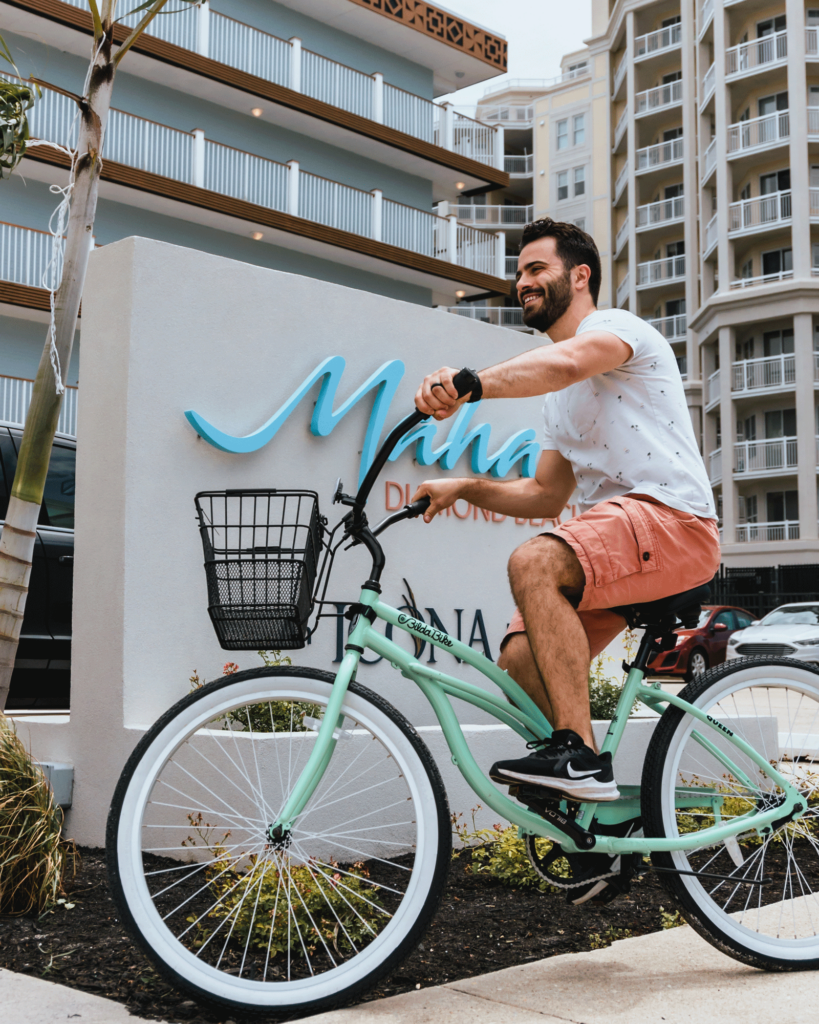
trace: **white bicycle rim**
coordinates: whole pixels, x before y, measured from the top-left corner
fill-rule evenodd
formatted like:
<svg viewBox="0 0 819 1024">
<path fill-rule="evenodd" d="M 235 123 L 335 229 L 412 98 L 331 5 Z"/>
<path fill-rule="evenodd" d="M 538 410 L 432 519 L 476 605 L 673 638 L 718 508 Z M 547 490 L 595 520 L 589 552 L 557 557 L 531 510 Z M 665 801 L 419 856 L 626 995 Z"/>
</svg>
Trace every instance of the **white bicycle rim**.
<svg viewBox="0 0 819 1024">
<path fill-rule="evenodd" d="M 371 702 L 349 691 L 343 707 L 344 725 L 354 745 L 362 745 L 362 730 L 369 732 L 368 746 L 375 740 L 384 754 L 379 763 L 390 768 L 405 790 L 401 821 L 412 819 L 415 854 L 405 891 L 388 924 L 357 954 L 318 975 L 288 981 L 254 980 L 229 974 L 205 962 L 172 932 L 159 912 L 150 891 L 143 862 L 143 833 L 154 834 L 156 825 L 145 818 L 161 773 L 197 735 L 212 739 L 214 731 L 204 726 L 240 705 L 263 704 L 272 698 L 325 705 L 333 686 L 312 678 L 270 676 L 239 682 L 211 693 L 184 709 L 166 725 L 147 748 L 132 775 L 122 805 L 115 843 L 122 889 L 137 928 L 158 957 L 185 983 L 213 998 L 260 1009 L 281 1009 L 334 997 L 365 979 L 396 951 L 422 913 L 433 884 L 440 838 L 435 796 L 430 779 L 415 749 L 398 725 Z M 299 821 L 304 821 L 339 781 L 333 761 Z M 293 832 L 298 855 L 310 856 L 297 822 Z M 377 796 L 380 787 L 371 778 L 361 780 L 356 800 L 368 785 Z M 284 793 L 263 796 L 273 814 Z M 286 735 L 305 748 L 310 741 L 303 733 Z M 260 832 L 259 820 L 247 822 L 247 833 Z M 236 734 L 227 730 L 224 743 L 236 743 Z M 373 849 L 357 836 L 357 849 Z M 201 807 L 201 797 L 190 801 L 194 812 Z M 178 845 L 162 851 L 183 856 Z M 296 765 L 302 767 L 307 757 L 301 756 Z M 369 814 L 380 813 L 376 802 Z M 341 845 L 350 846 L 349 834 Z M 291 761 L 292 778 L 298 777 Z M 346 744 L 343 737 L 335 749 Z M 394 791 L 387 803 L 393 805 Z"/>
</svg>

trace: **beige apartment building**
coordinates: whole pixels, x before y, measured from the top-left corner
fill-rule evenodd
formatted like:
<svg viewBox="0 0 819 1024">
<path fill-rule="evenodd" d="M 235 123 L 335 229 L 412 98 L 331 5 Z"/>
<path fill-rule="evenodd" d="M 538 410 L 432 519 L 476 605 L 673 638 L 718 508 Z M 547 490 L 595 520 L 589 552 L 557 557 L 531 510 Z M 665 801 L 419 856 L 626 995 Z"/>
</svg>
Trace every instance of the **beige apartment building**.
<svg viewBox="0 0 819 1024">
<path fill-rule="evenodd" d="M 674 348 L 720 516 L 726 567 L 792 565 L 819 562 L 817 479 L 819 436 L 816 390 L 819 379 L 819 0 L 707 0 L 593 0 L 593 31 L 585 49 L 564 58 L 561 75 L 550 83 L 513 83 L 485 98 L 476 115 L 485 120 L 490 100 L 496 106 L 495 120 L 522 120 L 531 111 L 533 213 L 581 223 L 595 236 L 603 262 L 602 304 L 622 307 L 653 323 Z"/>
</svg>

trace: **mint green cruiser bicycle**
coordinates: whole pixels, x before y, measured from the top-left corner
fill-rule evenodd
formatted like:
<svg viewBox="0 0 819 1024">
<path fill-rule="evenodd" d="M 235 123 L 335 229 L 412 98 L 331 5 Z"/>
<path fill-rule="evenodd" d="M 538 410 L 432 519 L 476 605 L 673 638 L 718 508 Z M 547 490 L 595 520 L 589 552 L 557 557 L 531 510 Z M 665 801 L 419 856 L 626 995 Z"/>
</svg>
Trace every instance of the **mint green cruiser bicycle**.
<svg viewBox="0 0 819 1024">
<path fill-rule="evenodd" d="M 126 764 L 112 803 L 107 832 L 109 876 L 122 919 L 142 949 L 167 979 L 202 1002 L 251 1015 L 296 1017 L 325 1010 L 361 995 L 413 952 L 440 903 L 451 855 L 451 824 L 446 794 L 436 762 L 412 725 L 381 696 L 356 681 L 357 668 L 365 650 L 381 656 L 421 690 L 432 706 L 453 761 L 483 805 L 518 826 L 535 870 L 553 880 L 555 857 L 566 853 L 619 855 L 624 882 L 647 855 L 684 917 L 706 940 L 747 965 L 776 970 L 816 969 L 819 962 L 819 669 L 793 660 L 761 658 L 736 661 L 709 671 L 675 694 L 645 681 L 645 668 L 653 653 L 675 645 L 674 627 L 694 624 L 707 588 L 622 611 L 632 625 L 646 628 L 602 748 L 616 754 L 634 701 L 661 712 L 648 749 L 640 786 L 620 786 L 621 798 L 609 803 L 575 803 L 553 790 L 524 805 L 491 782 L 469 749 L 452 702 L 469 703 L 510 728 L 510 747 L 550 736 L 550 724 L 507 673 L 463 643 L 382 601 L 380 582 L 386 559 L 378 537 L 388 527 L 423 512 L 426 501 L 407 506 L 371 529 L 364 510 L 370 490 L 397 442 L 426 417 L 416 411 L 396 427 L 382 446 L 356 496 L 334 495 L 349 510 L 332 531 L 320 513 L 315 492 L 231 491 L 197 495 L 211 619 L 224 649 L 299 649 L 332 604 L 325 600 L 332 559 L 343 542 L 365 546 L 373 561 L 370 574 L 352 607 L 345 655 L 336 673 L 290 665 L 234 673 L 206 685 L 180 700 L 147 732 Z M 492 688 L 473 685 L 420 660 L 421 643 L 432 644 L 478 670 Z M 611 825 L 642 817 L 643 834 L 614 838 Z M 391 638 L 397 629 L 414 641 L 414 654 Z"/>
</svg>

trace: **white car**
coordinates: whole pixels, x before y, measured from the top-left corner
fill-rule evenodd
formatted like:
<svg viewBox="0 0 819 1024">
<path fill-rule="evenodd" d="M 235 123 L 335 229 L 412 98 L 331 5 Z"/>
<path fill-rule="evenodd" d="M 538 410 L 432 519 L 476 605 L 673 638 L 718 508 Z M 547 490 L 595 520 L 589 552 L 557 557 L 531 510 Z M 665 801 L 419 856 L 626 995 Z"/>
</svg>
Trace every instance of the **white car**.
<svg viewBox="0 0 819 1024">
<path fill-rule="evenodd" d="M 819 603 L 806 602 L 783 605 L 769 613 L 762 619 L 743 629 L 733 633 L 728 642 L 726 653 L 726 662 L 744 657 L 765 655 L 769 656 L 786 657 L 819 664 Z"/>
</svg>

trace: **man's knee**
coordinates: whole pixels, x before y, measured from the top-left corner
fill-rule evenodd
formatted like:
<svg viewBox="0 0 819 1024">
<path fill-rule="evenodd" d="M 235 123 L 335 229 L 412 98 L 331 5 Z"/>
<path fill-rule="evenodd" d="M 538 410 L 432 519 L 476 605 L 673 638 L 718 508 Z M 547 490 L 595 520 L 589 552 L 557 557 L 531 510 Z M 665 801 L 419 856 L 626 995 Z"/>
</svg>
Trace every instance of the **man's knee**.
<svg viewBox="0 0 819 1024">
<path fill-rule="evenodd" d="M 527 659 L 531 661 L 533 657 L 526 633 L 517 633 L 509 637 L 498 656 L 498 667 L 508 672 L 510 676 L 515 677 L 515 669 L 523 664 Z"/>
<path fill-rule="evenodd" d="M 575 589 L 582 588 L 585 582 L 585 574 L 576 554 L 570 546 L 560 538 L 548 535 L 541 535 L 524 542 L 511 555 L 508 564 L 509 579 L 513 587 L 534 575 L 541 583 L 551 579 L 557 586 Z"/>
</svg>

